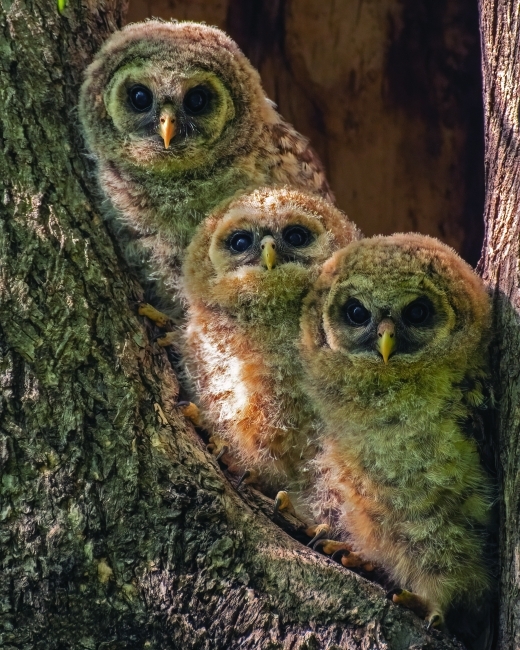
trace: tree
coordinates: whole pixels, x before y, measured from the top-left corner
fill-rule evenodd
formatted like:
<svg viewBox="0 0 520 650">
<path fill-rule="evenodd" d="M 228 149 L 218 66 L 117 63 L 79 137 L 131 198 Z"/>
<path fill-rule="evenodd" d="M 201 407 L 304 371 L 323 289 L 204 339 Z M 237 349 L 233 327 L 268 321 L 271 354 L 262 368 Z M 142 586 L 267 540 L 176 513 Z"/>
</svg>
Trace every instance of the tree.
<svg viewBox="0 0 520 650">
<path fill-rule="evenodd" d="M 0 92 L 1 185 L 0 222 L 0 550 L 0 644 L 5 648 L 92 648 L 110 650 L 121 648 L 405 648 L 452 649 L 460 646 L 440 633 L 428 634 L 423 623 L 411 614 L 388 603 L 382 590 L 299 544 L 265 517 L 262 499 L 246 491 L 236 493 L 176 406 L 179 387 L 166 353 L 156 345 L 134 307 L 143 294 L 117 254 L 117 246 L 98 213 L 99 200 L 77 128 L 76 105 L 81 72 L 102 40 L 121 24 L 125 6 L 116 0 L 85 4 L 72 0 L 60 15 L 53 0 L 19 1 L 1 5 Z"/>
<path fill-rule="evenodd" d="M 519 104 L 520 87 L 520 16 L 518 3 L 513 0 L 480 0 L 484 91 L 486 151 L 486 176 L 485 235 L 483 253 L 479 266 L 484 278 L 494 293 L 496 334 L 495 365 L 497 395 L 499 399 L 498 417 L 495 437 L 500 473 L 500 592 L 501 608 L 498 626 L 499 637 L 497 646 L 502 650 L 513 650 L 518 647 L 520 638 L 519 584 L 520 520 L 520 499 L 519 448 L 520 432 L 519 359 L 520 343 L 519 316 L 520 302 L 518 265 L 520 252 L 518 247 L 520 176 Z"/>
</svg>

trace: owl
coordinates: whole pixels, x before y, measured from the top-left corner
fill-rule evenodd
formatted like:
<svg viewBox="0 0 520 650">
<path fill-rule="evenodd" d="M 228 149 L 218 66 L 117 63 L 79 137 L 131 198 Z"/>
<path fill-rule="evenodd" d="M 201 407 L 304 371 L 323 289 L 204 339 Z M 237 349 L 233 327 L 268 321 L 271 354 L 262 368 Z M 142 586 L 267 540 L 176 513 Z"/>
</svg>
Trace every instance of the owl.
<svg viewBox="0 0 520 650">
<path fill-rule="evenodd" d="M 174 293 L 182 253 L 200 222 L 220 203 L 249 188 L 290 185 L 333 200 L 321 164 L 305 139 L 284 121 L 264 94 L 258 74 L 231 38 L 219 29 L 191 22 L 165 22 L 152 20 L 130 25 L 110 37 L 87 69 L 80 95 L 79 115 L 86 143 L 96 160 L 99 183 L 113 207 L 119 224 L 124 224 L 123 246 L 130 258 L 151 258 L 153 271 L 163 283 L 167 296 L 170 288 Z"/>
<path fill-rule="evenodd" d="M 196 384 L 201 413 L 207 428 L 216 436 L 226 441 L 232 456 L 238 460 L 238 466 L 255 472 L 264 491 L 268 494 L 285 487 L 295 490 L 306 481 L 304 465 L 315 453 L 313 442 L 315 423 L 313 410 L 300 384 L 302 370 L 298 352 L 300 313 L 303 299 L 317 277 L 322 263 L 337 249 L 358 237 L 357 228 L 329 203 L 315 196 L 291 189 L 262 188 L 237 198 L 226 207 L 213 213 L 201 224 L 187 250 L 183 271 L 183 291 L 188 303 L 186 334 L 186 364 Z"/>
<path fill-rule="evenodd" d="M 301 352 L 307 389 L 324 423 L 321 450 L 316 460 L 318 477 L 312 500 L 315 515 L 333 512 L 333 521 L 356 553 L 385 570 L 397 587 L 392 600 L 424 613 L 430 625 L 442 625 L 450 605 L 479 602 L 490 585 L 484 552 L 491 502 L 490 478 L 481 461 L 478 444 L 470 426 L 479 407 L 484 407 L 488 341 L 490 337 L 490 301 L 481 280 L 452 249 L 432 238 L 415 234 L 400 234 L 353 242 L 326 262 L 302 309 Z"/>
</svg>

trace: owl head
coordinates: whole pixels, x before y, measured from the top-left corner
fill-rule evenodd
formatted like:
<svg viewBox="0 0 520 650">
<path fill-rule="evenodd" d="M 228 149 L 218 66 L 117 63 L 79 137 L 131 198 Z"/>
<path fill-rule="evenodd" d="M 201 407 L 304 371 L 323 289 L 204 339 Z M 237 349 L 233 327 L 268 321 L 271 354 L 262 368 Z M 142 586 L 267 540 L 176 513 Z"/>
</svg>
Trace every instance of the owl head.
<svg viewBox="0 0 520 650">
<path fill-rule="evenodd" d="M 276 113 L 265 96 L 257 73 L 235 43 L 219 29 L 196 23 L 163 22 L 153 20 L 142 23 L 131 24 L 108 39 L 86 71 L 86 77 L 81 90 L 79 110 L 86 138 L 91 150 L 105 159 L 131 164 L 158 172 L 187 171 L 214 164 L 253 147 L 264 124 L 276 120 Z"/>
<path fill-rule="evenodd" d="M 273 324 L 284 319 L 280 309 L 300 301 L 317 276 L 321 265 L 334 251 L 358 237 L 358 230 L 343 214 L 327 202 L 315 196 L 291 189 L 263 188 L 234 199 L 221 209 L 216 211 L 202 223 L 188 248 L 184 268 L 185 291 L 190 300 L 200 300 L 210 306 L 219 307 L 234 316 L 258 322 L 265 318 L 272 319 Z"/>
<path fill-rule="evenodd" d="M 330 374 L 332 382 L 354 382 L 360 387 L 365 379 L 376 392 L 385 385 L 394 387 L 430 378 L 433 392 L 438 385 L 439 373 L 448 372 L 454 381 L 462 380 L 471 369 L 476 370 L 484 364 L 490 325 L 490 302 L 482 282 L 472 270 L 452 249 L 433 238 L 416 234 L 398 234 L 388 237 L 376 237 L 352 243 L 325 263 L 322 272 L 304 306 L 302 342 L 303 351 L 314 373 Z"/>
</svg>

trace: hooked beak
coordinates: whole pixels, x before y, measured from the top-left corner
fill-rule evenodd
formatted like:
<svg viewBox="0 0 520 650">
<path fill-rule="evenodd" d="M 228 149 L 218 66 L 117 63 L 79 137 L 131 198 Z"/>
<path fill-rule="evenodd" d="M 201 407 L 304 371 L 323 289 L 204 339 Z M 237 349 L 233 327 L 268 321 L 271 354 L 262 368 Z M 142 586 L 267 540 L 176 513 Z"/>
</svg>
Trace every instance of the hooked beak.
<svg viewBox="0 0 520 650">
<path fill-rule="evenodd" d="M 171 139 L 175 136 L 176 130 L 176 119 L 173 107 L 169 106 L 165 106 L 161 111 L 159 118 L 158 134 L 163 138 L 166 150 L 169 146 Z"/>
<path fill-rule="evenodd" d="M 275 241 L 273 237 L 269 235 L 264 237 L 261 241 L 261 258 L 263 263 L 268 270 L 270 270 L 275 267 L 277 259 Z"/>
<path fill-rule="evenodd" d="M 394 351 L 396 346 L 395 329 L 395 324 L 389 317 L 382 320 L 377 329 L 377 337 L 378 335 L 377 346 L 379 351 L 383 358 L 384 363 L 387 364 L 390 357 Z"/>
</svg>

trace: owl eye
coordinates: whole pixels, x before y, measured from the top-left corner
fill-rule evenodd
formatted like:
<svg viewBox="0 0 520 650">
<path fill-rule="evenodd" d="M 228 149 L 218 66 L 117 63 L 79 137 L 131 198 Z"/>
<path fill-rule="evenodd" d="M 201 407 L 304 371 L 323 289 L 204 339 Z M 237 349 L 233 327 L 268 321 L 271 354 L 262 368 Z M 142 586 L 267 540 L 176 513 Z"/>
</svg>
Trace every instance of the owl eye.
<svg viewBox="0 0 520 650">
<path fill-rule="evenodd" d="M 208 106 L 210 98 L 210 92 L 203 86 L 198 86 L 188 91 L 184 98 L 183 103 L 184 108 L 189 115 L 197 115 L 203 112 Z"/>
<path fill-rule="evenodd" d="M 349 299 L 343 308 L 343 311 L 347 321 L 350 325 L 357 326 L 361 326 L 367 324 L 370 320 L 371 314 L 357 299 Z"/>
<path fill-rule="evenodd" d="M 402 318 L 407 325 L 418 326 L 425 325 L 433 314 L 433 307 L 428 300 L 421 298 L 410 303 L 402 312 Z"/>
<path fill-rule="evenodd" d="M 308 229 L 301 226 L 290 226 L 285 228 L 282 234 L 283 239 L 285 242 L 293 247 L 297 248 L 306 246 L 309 242 L 311 238 L 311 233 Z"/>
<path fill-rule="evenodd" d="M 141 112 L 148 110 L 152 106 L 153 102 L 153 95 L 151 91 L 144 86 L 140 85 L 134 85 L 128 90 L 129 98 L 130 102 L 132 106 L 136 111 Z"/>
<path fill-rule="evenodd" d="M 228 247 L 234 252 L 238 253 L 242 253 L 248 250 L 253 244 L 253 238 L 252 234 L 246 231 L 239 231 L 232 234 L 228 240 Z"/>
</svg>

